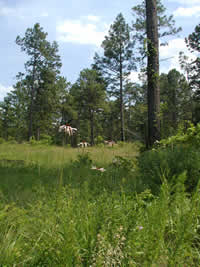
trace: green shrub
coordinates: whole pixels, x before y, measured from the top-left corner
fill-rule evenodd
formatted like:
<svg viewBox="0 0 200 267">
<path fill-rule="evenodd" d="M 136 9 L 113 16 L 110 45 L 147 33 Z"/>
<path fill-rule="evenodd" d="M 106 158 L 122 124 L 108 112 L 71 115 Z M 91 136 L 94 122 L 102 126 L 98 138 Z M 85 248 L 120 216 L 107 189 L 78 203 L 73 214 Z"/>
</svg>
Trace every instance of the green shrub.
<svg viewBox="0 0 200 267">
<path fill-rule="evenodd" d="M 40 137 L 40 143 L 43 144 L 49 145 L 52 144 L 52 137 L 48 135 L 44 134 L 41 134 Z"/>
<path fill-rule="evenodd" d="M 90 157 L 89 153 L 82 153 L 84 154 L 80 154 L 77 156 L 78 158 L 77 160 L 73 162 L 73 166 L 80 168 L 82 167 L 86 168 L 84 167 L 88 168 L 89 166 L 89 169 L 92 165 L 92 159 Z"/>
<path fill-rule="evenodd" d="M 36 140 L 34 136 L 32 136 L 29 142 L 29 144 L 34 145 L 32 146 L 37 145 L 48 145 L 52 144 L 52 140 L 51 136 L 43 134 L 41 134 L 40 139 L 39 141 Z"/>
<path fill-rule="evenodd" d="M 99 144 L 103 143 L 104 139 L 102 136 L 98 135 L 95 139 L 95 144 Z"/>
<path fill-rule="evenodd" d="M 192 123 L 188 122 L 187 121 L 188 127 L 185 129 L 184 125 L 181 124 L 179 127 L 177 134 L 173 136 L 171 136 L 165 139 L 163 139 L 159 142 L 158 140 L 155 144 L 155 147 L 163 147 L 170 146 L 173 148 L 174 145 L 180 144 L 184 144 L 191 145 L 195 147 L 199 147 L 200 145 L 200 123 L 195 126 Z"/>
<path fill-rule="evenodd" d="M 151 188 L 153 192 L 158 192 L 160 186 L 162 182 L 162 177 L 165 176 L 171 182 L 173 177 L 175 180 L 181 173 L 186 172 L 186 180 L 185 182 L 187 190 L 192 191 L 198 183 L 200 175 L 200 160 L 199 162 L 200 155 L 199 151 L 190 146 L 176 146 L 172 149 L 169 147 L 164 149 L 160 149 L 143 152 L 138 158 L 138 162 L 139 176 L 141 180 Z"/>
<path fill-rule="evenodd" d="M 5 139 L 1 137 L 0 138 L 0 144 L 1 144 L 5 143 Z"/>
<path fill-rule="evenodd" d="M 32 136 L 29 141 L 29 144 L 32 145 L 37 145 L 38 143 L 35 139 L 35 138 L 36 137 Z"/>
<path fill-rule="evenodd" d="M 10 136 L 8 138 L 8 142 L 11 144 L 17 144 L 17 142 L 14 137 Z"/>
</svg>

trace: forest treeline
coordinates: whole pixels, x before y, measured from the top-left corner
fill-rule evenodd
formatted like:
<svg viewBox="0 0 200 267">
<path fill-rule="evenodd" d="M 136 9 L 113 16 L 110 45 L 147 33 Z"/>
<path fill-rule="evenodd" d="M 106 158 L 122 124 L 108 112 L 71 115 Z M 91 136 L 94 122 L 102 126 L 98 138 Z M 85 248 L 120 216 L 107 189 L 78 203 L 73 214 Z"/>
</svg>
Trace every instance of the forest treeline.
<svg viewBox="0 0 200 267">
<path fill-rule="evenodd" d="M 29 58 L 24 65 L 24 72 L 16 75 L 17 81 L 12 90 L 0 104 L 0 140 L 13 140 L 20 142 L 32 139 L 39 140 L 50 136 L 55 144 L 61 144 L 63 136 L 58 130 L 59 125 L 68 123 L 79 130 L 70 142 L 75 145 L 80 141 L 85 140 L 93 144 L 99 143 L 103 140 L 128 141 L 139 140 L 148 144 L 148 86 L 147 79 L 148 67 L 147 63 L 149 42 L 147 36 L 147 21 L 145 0 L 141 4 L 132 8 L 133 20 L 130 26 L 121 13 L 116 17 L 102 43 L 103 54 L 95 53 L 91 67 L 82 70 L 74 84 L 69 83 L 66 77 L 61 76 L 60 72 L 62 64 L 58 49 L 58 44 L 47 40 L 47 34 L 38 22 L 32 28 L 28 28 L 23 36 L 16 36 L 16 43 Z M 175 134 L 180 124 L 190 121 L 195 124 L 200 121 L 200 106 L 199 102 L 200 84 L 200 58 L 192 61 L 180 51 L 179 58 L 182 73 L 175 69 L 171 69 L 168 73 L 162 73 L 156 78 L 159 83 L 159 112 L 157 116 L 159 120 L 159 138 L 165 138 Z M 165 46 L 169 37 L 179 33 L 182 28 L 176 28 L 173 16 L 167 16 L 166 11 L 160 0 L 157 0 L 157 22 L 159 43 Z M 189 50 L 200 53 L 200 23 L 185 40 Z M 139 82 L 130 81 L 130 71 L 139 71 Z"/>
</svg>

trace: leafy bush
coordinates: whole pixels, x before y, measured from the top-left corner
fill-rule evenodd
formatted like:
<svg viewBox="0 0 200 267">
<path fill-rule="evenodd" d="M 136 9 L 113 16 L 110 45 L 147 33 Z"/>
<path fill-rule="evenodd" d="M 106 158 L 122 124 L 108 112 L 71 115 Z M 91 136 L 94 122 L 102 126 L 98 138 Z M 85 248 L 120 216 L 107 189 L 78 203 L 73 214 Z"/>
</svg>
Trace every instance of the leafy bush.
<svg viewBox="0 0 200 267">
<path fill-rule="evenodd" d="M 191 145 L 197 147 L 199 147 L 200 145 L 200 123 L 195 126 L 192 123 L 188 122 L 187 121 L 188 126 L 186 130 L 183 125 L 180 125 L 178 131 L 176 135 L 168 137 L 167 139 L 164 139 L 159 142 L 158 141 L 155 143 L 155 147 L 163 147 L 170 146 L 173 148 L 174 145 L 180 144 L 184 144 Z"/>
<path fill-rule="evenodd" d="M 52 144 L 52 137 L 48 135 L 44 134 L 41 134 L 40 137 L 40 143 L 43 144 L 49 145 Z"/>
<path fill-rule="evenodd" d="M 37 142 L 34 136 L 32 136 L 29 141 L 30 144 L 33 145 L 37 145 L 38 144 L 38 140 Z"/>
<path fill-rule="evenodd" d="M 34 146 L 35 145 L 48 145 L 52 144 L 52 140 L 51 136 L 43 134 L 41 134 L 40 139 L 40 141 L 37 141 L 34 136 L 32 136 L 29 142 L 30 144 Z"/>
<path fill-rule="evenodd" d="M 159 149 L 155 150 L 147 151 L 141 154 L 138 158 L 139 177 L 145 184 L 149 185 L 153 192 L 158 192 L 160 186 L 162 182 L 162 177 L 165 176 L 171 182 L 173 177 L 175 180 L 181 173 L 186 172 L 186 179 L 185 183 L 186 183 L 187 190 L 191 191 L 197 185 L 200 175 L 200 162 L 199 160 L 200 156 L 200 152 L 196 150 L 192 147 L 184 146 L 177 146 L 172 149 L 170 147 L 163 149 Z"/>
<path fill-rule="evenodd" d="M 5 143 L 5 139 L 1 137 L 0 138 L 0 144 L 1 144 Z"/>
<path fill-rule="evenodd" d="M 84 154 L 80 154 L 79 153 L 78 158 L 75 162 L 74 160 L 73 166 L 80 168 L 81 167 L 88 168 L 89 166 L 89 169 L 92 165 L 92 159 L 90 157 L 89 153 L 82 153 Z"/>
<path fill-rule="evenodd" d="M 103 143 L 104 139 L 102 136 L 98 135 L 95 139 L 95 144 L 99 144 Z"/>
<path fill-rule="evenodd" d="M 17 142 L 14 137 L 10 136 L 8 138 L 8 142 L 11 144 L 17 144 Z"/>
</svg>

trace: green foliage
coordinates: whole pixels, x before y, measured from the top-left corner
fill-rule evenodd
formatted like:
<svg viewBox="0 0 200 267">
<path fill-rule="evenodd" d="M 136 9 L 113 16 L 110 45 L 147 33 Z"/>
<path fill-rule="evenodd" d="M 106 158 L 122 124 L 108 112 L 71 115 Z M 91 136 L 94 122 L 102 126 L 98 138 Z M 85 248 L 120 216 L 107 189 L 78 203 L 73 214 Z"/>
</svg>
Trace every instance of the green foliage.
<svg viewBox="0 0 200 267">
<path fill-rule="evenodd" d="M 116 156 L 113 160 L 112 164 L 112 168 L 113 166 L 116 171 L 117 168 L 117 172 L 120 172 L 121 169 L 124 173 L 129 173 L 133 171 L 134 171 L 135 165 L 133 160 L 119 156 Z"/>
<path fill-rule="evenodd" d="M 179 73 L 176 69 L 172 69 L 166 74 L 161 74 L 160 79 L 160 83 L 161 107 L 161 119 L 162 129 L 161 127 L 162 133 L 162 138 L 165 138 L 176 133 L 177 128 L 179 123 L 183 121 L 190 120 L 192 117 L 193 108 L 192 107 L 192 92 L 187 81 L 183 74 Z"/>
<path fill-rule="evenodd" d="M 122 154 L 114 157 L 112 162 L 104 165 L 97 161 L 97 154 L 91 154 L 96 148 L 90 148 L 89 153 L 83 152 L 77 155 L 78 150 L 48 147 L 41 148 L 22 145 L 1 144 L 1 158 L 7 155 L 10 159 L 16 150 L 21 148 L 21 152 L 17 154 L 17 158 L 22 157 L 22 153 L 26 152 L 25 160 L 7 160 L 0 160 L 0 171 L 1 175 L 0 186 L 0 265 L 9 266 L 118 266 L 199 266 L 200 259 L 199 250 L 200 233 L 199 229 L 200 200 L 199 196 L 200 182 L 189 195 L 187 182 L 188 178 L 187 165 L 193 169 L 197 166 L 198 154 L 192 159 L 192 150 L 185 147 L 179 151 L 176 147 L 145 152 L 137 160 L 132 156 L 126 157 Z M 170 176 L 168 169 L 162 173 L 160 186 L 152 186 L 148 181 L 157 175 L 156 169 L 163 167 L 177 168 L 177 175 Z M 116 151 L 99 148 L 102 161 L 102 153 L 109 152 L 111 158 Z M 63 161 L 68 155 L 75 152 L 77 157 L 73 160 Z M 35 162 L 30 161 L 30 148 L 35 157 Z M 105 167 L 105 172 L 100 172 L 99 167 Z M 142 187 L 138 187 L 143 181 L 148 182 Z M 57 156 L 53 160 L 50 153 Z M 94 164 L 98 169 L 90 169 Z M 129 144 L 132 150 L 137 148 Z M 188 152 L 188 164 L 185 158 Z M 43 154 L 45 162 L 40 159 Z M 147 180 L 143 175 L 145 171 Z M 117 150 L 125 149 L 125 146 Z M 140 165 L 142 159 L 144 165 Z M 194 172 L 191 176 L 198 174 Z"/>
<path fill-rule="evenodd" d="M 10 136 L 9 136 L 7 141 L 11 144 L 16 144 L 17 142 L 14 137 Z"/>
<path fill-rule="evenodd" d="M 1 137 L 0 138 L 0 144 L 1 144 L 5 143 L 5 139 Z"/>
<path fill-rule="evenodd" d="M 120 140 L 124 142 L 124 102 L 123 98 L 124 92 L 124 84 L 128 79 L 131 70 L 135 70 L 135 63 L 133 55 L 133 51 L 134 43 L 131 37 L 130 28 L 126 21 L 121 13 L 117 15 L 117 16 L 114 22 L 110 27 L 108 34 L 105 38 L 102 43 L 102 47 L 104 50 L 104 55 L 100 57 L 98 54 L 95 54 L 94 60 L 95 60 L 93 67 L 97 69 L 102 75 L 105 79 L 107 83 L 107 91 L 109 95 L 114 97 L 117 99 L 118 111 L 118 116 L 120 117 L 121 133 Z"/>
<path fill-rule="evenodd" d="M 34 136 L 32 136 L 29 141 L 30 144 L 33 145 L 37 145 L 38 143 L 38 141 L 36 141 Z"/>
<path fill-rule="evenodd" d="M 49 145 L 52 144 L 52 137 L 48 135 L 44 134 L 41 134 L 40 137 L 40 143 Z"/>
<path fill-rule="evenodd" d="M 47 39 L 47 34 L 40 25 L 38 22 L 33 27 L 26 30 L 24 37 L 17 36 L 16 40 L 16 44 L 20 46 L 21 50 L 28 55 L 28 59 L 25 65 L 25 73 L 20 73 L 16 76 L 18 81 L 10 95 L 12 109 L 14 117 L 12 121 L 13 128 L 18 130 L 17 131 L 16 135 L 23 139 L 28 137 L 29 138 L 36 135 L 38 140 L 40 133 L 48 133 L 52 130 L 52 126 L 56 119 L 60 118 L 60 107 L 62 98 L 65 94 L 65 90 L 68 85 L 63 77 L 59 76 L 61 65 L 60 57 L 58 54 L 58 46 L 56 42 L 50 43 Z"/>
<path fill-rule="evenodd" d="M 104 138 L 100 135 L 98 135 L 95 139 L 95 144 L 102 144 L 104 142 Z"/>
<path fill-rule="evenodd" d="M 105 86 L 104 82 L 97 71 L 93 69 L 85 69 L 80 72 L 80 76 L 76 83 L 72 87 L 70 91 L 73 97 L 74 97 L 75 105 L 79 115 L 78 117 L 79 123 L 80 129 L 80 133 L 84 141 L 89 134 L 90 137 L 90 142 L 92 146 L 94 143 L 94 133 L 98 125 L 97 120 L 99 116 L 104 110 L 106 97 Z"/>
<path fill-rule="evenodd" d="M 171 136 L 158 142 L 157 143 L 156 145 L 163 147 L 170 145 L 172 148 L 174 145 L 181 144 L 185 144 L 198 148 L 200 145 L 200 124 L 197 124 L 196 126 L 189 122 L 185 122 L 184 124 L 180 124 L 177 134 L 173 136 Z M 184 127 L 187 126 L 187 128 Z"/>
<path fill-rule="evenodd" d="M 34 146 L 35 145 L 50 145 L 52 144 L 52 140 L 51 136 L 45 134 L 41 134 L 40 139 L 41 140 L 37 141 L 34 136 L 31 137 L 29 141 L 29 144 Z"/>
<path fill-rule="evenodd" d="M 154 193 L 158 192 L 161 184 L 163 175 L 169 182 L 176 181 L 177 177 L 184 172 L 186 173 L 186 179 L 185 183 L 188 191 L 192 191 L 198 183 L 200 175 L 200 163 L 199 161 L 200 153 L 191 147 L 185 146 L 176 146 L 172 148 L 170 147 L 164 149 L 160 148 L 149 151 L 144 152 L 139 156 L 138 160 L 139 176 L 143 183 L 147 185 L 151 188 Z"/>
<path fill-rule="evenodd" d="M 90 157 L 89 153 L 85 152 L 87 153 L 80 154 L 79 153 L 78 158 L 76 161 L 75 160 L 73 164 L 75 167 L 82 168 L 80 167 L 84 168 L 87 167 L 85 168 L 90 168 L 92 165 L 92 159 Z"/>
<path fill-rule="evenodd" d="M 200 93 L 200 59 L 198 54 L 195 59 L 194 61 L 194 59 L 189 62 L 187 57 L 184 58 L 181 63 L 183 62 L 182 67 L 183 68 L 185 69 L 191 90 L 193 91 L 192 103 L 193 109 L 193 122 L 199 122 L 200 118 L 200 107 L 199 103 Z M 187 47 L 189 48 L 190 52 L 194 52 L 199 53 L 200 51 L 200 43 L 199 39 L 200 29 L 200 24 L 195 27 L 195 28 L 193 33 L 189 34 L 189 36 L 185 39 Z"/>
<path fill-rule="evenodd" d="M 120 192 L 109 192 L 100 188 L 98 194 L 93 194 L 93 189 L 88 186 L 87 179 L 78 189 L 74 185 L 63 187 L 43 186 L 39 183 L 32 187 L 32 192 L 27 195 L 29 202 L 25 207 L 12 202 L 6 204 L 6 192 L 1 191 L 0 220 L 0 243 L 0 265 L 5 266 L 19 265 L 30 266 L 130 266 L 185 266 L 198 266 L 200 260 L 199 251 L 199 214 L 200 210 L 199 187 L 189 198 L 185 192 L 184 185 L 185 176 L 183 174 L 178 177 L 175 186 L 171 186 L 164 177 L 160 192 L 156 198 L 148 189 L 140 194 L 133 194 L 128 195 L 124 193 L 122 183 Z M 24 192 L 24 183 L 17 193 Z M 30 195 L 35 197 L 30 202 Z"/>
<path fill-rule="evenodd" d="M 146 34 L 146 8 L 145 1 L 143 0 L 142 3 L 132 8 L 134 18 L 136 19 L 133 22 L 132 27 L 135 32 L 134 38 L 139 44 L 139 50 L 138 48 L 139 55 L 138 59 L 143 61 L 146 55 L 146 45 L 147 41 Z M 168 16 L 168 14 L 166 14 L 166 9 L 160 0 L 157 0 L 157 14 L 158 18 L 159 32 L 158 34 L 160 39 L 161 39 L 165 38 L 166 36 L 175 35 L 182 30 L 181 27 L 177 28 L 175 26 L 175 21 L 173 15 Z M 166 45 L 166 41 L 162 40 L 162 45 Z"/>
</svg>

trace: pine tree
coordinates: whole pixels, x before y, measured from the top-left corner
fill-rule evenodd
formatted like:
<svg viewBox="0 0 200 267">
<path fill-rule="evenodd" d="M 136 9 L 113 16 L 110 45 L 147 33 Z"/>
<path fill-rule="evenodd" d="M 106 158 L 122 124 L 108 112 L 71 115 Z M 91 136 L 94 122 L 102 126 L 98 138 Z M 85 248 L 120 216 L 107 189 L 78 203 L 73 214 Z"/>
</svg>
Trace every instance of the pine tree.
<svg viewBox="0 0 200 267">
<path fill-rule="evenodd" d="M 200 58 L 198 55 L 195 60 L 191 63 L 190 64 L 191 69 L 189 75 L 190 86 L 192 89 L 194 93 L 193 92 L 194 111 L 193 121 L 196 123 L 200 121 Z M 200 24 L 196 26 L 194 32 L 189 35 L 185 40 L 188 47 L 191 52 L 200 52 L 200 37 L 199 39 L 200 33 Z"/>
<path fill-rule="evenodd" d="M 25 75 L 26 83 L 26 87 L 29 95 L 28 118 L 29 122 L 28 139 L 30 139 L 33 134 L 33 126 L 38 133 L 35 132 L 39 139 L 40 130 L 40 126 L 42 125 L 42 122 L 38 123 L 38 118 L 44 118 L 44 111 L 51 112 L 51 101 L 55 95 L 54 88 L 59 70 L 61 66 L 60 57 L 58 54 L 58 46 L 56 42 L 51 43 L 46 40 L 47 35 L 40 26 L 39 23 L 36 23 L 33 28 L 28 28 L 25 33 L 24 37 L 17 36 L 16 43 L 20 46 L 22 51 L 26 52 L 30 59 L 25 63 L 26 77 Z"/>
<path fill-rule="evenodd" d="M 102 43 L 102 47 L 104 50 L 104 56 L 100 57 L 97 53 L 94 58 L 95 62 L 96 69 L 101 71 L 106 79 L 108 87 L 108 91 L 110 95 L 116 97 L 118 100 L 120 112 L 120 123 L 121 141 L 125 141 L 124 126 L 124 82 L 127 80 L 131 70 L 135 68 L 133 57 L 133 43 L 131 40 L 130 32 L 130 28 L 126 22 L 121 12 L 116 18 L 114 22 L 111 26 L 107 37 L 105 35 L 105 39 Z"/>
<path fill-rule="evenodd" d="M 192 114 L 192 109 L 190 99 L 191 99 L 189 86 L 185 76 L 175 69 L 171 69 L 167 74 L 161 74 L 160 77 L 161 102 L 161 127 L 162 137 L 167 137 L 170 135 L 175 134 L 179 123 L 187 120 L 191 120 Z"/>
<path fill-rule="evenodd" d="M 159 53 L 158 34 L 157 15 L 157 11 L 156 0 L 146 0 L 146 16 L 147 38 L 147 49 L 148 53 L 147 62 L 147 70 L 148 88 L 147 93 L 148 91 L 148 146 L 152 146 L 156 140 L 160 140 L 160 120 L 159 116 L 160 110 L 160 102 L 159 79 Z"/>
<path fill-rule="evenodd" d="M 147 54 L 147 41 L 146 43 L 147 37 L 147 30 L 146 5 L 144 0 L 142 2 L 142 3 L 132 8 L 133 14 L 135 18 L 135 19 L 132 23 L 132 27 L 134 39 L 138 45 L 138 55 L 139 53 L 138 60 L 139 62 L 144 63 L 144 58 L 146 58 Z M 157 21 L 158 29 L 158 37 L 160 41 L 161 45 L 167 45 L 167 40 L 166 42 L 165 37 L 173 35 L 175 35 L 181 31 L 182 29 L 181 27 L 177 28 L 175 26 L 175 21 L 173 17 L 173 15 L 168 16 L 166 13 L 166 9 L 161 2 L 161 0 L 156 0 L 157 8 L 157 17 L 158 23 Z"/>
<path fill-rule="evenodd" d="M 80 127 L 85 130 L 82 133 L 82 138 L 86 137 L 89 134 L 85 133 L 86 129 L 84 129 L 89 121 L 90 127 L 90 139 L 91 145 L 94 145 L 95 127 L 95 122 L 97 114 L 104 108 L 106 95 L 104 83 L 102 83 L 96 70 L 89 69 L 85 69 L 80 72 L 80 77 L 71 89 L 71 93 L 75 100 L 78 112 L 79 122 L 84 127 Z"/>
</svg>

